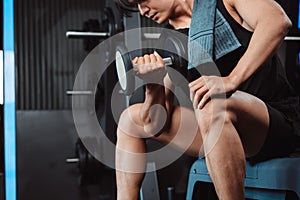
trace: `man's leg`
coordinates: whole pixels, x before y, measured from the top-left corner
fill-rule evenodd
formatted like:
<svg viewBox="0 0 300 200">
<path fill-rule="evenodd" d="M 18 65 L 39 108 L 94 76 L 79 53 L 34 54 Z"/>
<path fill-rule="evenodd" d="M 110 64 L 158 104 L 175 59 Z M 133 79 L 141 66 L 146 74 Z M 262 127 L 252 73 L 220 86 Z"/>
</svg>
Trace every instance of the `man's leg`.
<svg viewBox="0 0 300 200">
<path fill-rule="evenodd" d="M 262 101 L 255 97 L 246 93 L 238 91 L 226 100 L 218 99 L 211 100 L 202 110 L 195 110 L 201 133 L 204 141 L 204 149 L 206 157 L 208 170 L 215 186 L 219 199 L 226 200 L 239 200 L 244 199 L 245 156 L 245 154 L 252 155 L 258 152 L 264 143 L 267 134 L 269 123 L 269 118 L 266 106 Z"/>
<path fill-rule="evenodd" d="M 188 109 L 176 107 L 173 113 L 170 127 L 168 131 L 163 133 L 157 137 L 152 138 L 165 143 L 172 141 L 173 146 L 192 155 L 197 156 L 201 155 L 202 141 L 203 137 L 205 142 L 204 149 L 207 159 L 208 169 L 214 183 L 218 195 L 220 199 L 244 199 L 245 157 L 244 148 L 247 155 L 252 155 L 258 152 L 262 146 L 266 137 L 269 123 L 269 119 L 267 109 L 264 103 L 255 97 L 242 92 L 237 92 L 228 99 L 226 99 L 226 106 L 217 103 L 213 105 L 210 103 L 201 110 L 195 110 L 197 121 L 194 112 Z M 120 120 L 118 132 L 117 150 L 116 155 L 117 179 L 118 195 L 119 199 L 136 199 L 138 195 L 139 190 L 144 174 L 142 170 L 145 168 L 145 158 L 140 154 L 131 154 L 131 156 L 123 156 L 124 152 L 140 153 L 145 152 L 145 145 L 142 137 L 150 137 L 148 133 L 144 133 L 138 113 L 140 105 L 134 105 L 130 115 L 123 113 Z M 121 148 L 123 153 L 119 153 Z M 198 129 L 199 124 L 200 130 Z"/>
<path fill-rule="evenodd" d="M 139 191 L 144 176 L 145 164 L 145 143 L 143 137 L 150 137 L 163 143 L 168 143 L 172 140 L 171 145 L 180 150 L 185 151 L 192 155 L 197 156 L 199 155 L 199 150 L 202 144 L 202 139 L 198 129 L 198 127 L 193 110 L 185 108 L 175 107 L 172 113 L 172 120 L 168 130 L 155 137 L 148 133 L 145 133 L 139 115 L 139 109 L 141 109 L 141 105 L 137 104 L 132 106 L 122 113 L 119 123 L 117 134 L 116 166 L 117 190 L 117 194 L 118 200 L 129 199 L 138 199 Z"/>
<path fill-rule="evenodd" d="M 116 164 L 117 198 L 118 200 L 122 199 L 127 200 L 131 199 L 134 200 L 138 199 L 139 191 L 144 176 L 145 164 L 145 144 L 144 140 L 140 138 L 136 138 L 125 134 L 118 130 L 118 137 L 116 153 Z"/>
</svg>

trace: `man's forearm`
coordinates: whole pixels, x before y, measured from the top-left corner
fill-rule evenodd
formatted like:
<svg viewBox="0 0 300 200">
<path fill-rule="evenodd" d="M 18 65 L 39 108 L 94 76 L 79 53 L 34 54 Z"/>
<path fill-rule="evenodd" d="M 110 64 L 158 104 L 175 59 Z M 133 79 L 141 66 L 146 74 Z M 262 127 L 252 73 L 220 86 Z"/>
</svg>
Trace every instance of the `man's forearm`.
<svg viewBox="0 0 300 200">
<path fill-rule="evenodd" d="M 147 84 L 146 87 L 145 96 L 145 100 L 143 104 L 142 109 L 140 113 L 140 116 L 144 124 L 145 131 L 154 135 L 158 133 L 163 127 L 166 121 L 168 116 L 166 108 L 166 103 L 165 88 L 163 85 L 153 84 Z"/>
</svg>

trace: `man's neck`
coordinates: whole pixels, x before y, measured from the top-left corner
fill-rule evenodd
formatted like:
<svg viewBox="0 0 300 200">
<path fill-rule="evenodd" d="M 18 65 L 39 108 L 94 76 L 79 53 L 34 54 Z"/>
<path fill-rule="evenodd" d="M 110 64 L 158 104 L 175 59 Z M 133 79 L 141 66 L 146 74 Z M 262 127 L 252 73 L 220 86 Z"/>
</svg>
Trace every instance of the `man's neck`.
<svg viewBox="0 0 300 200">
<path fill-rule="evenodd" d="M 178 3 L 178 4 L 175 9 L 175 16 L 169 19 L 169 24 L 173 26 L 176 29 L 185 28 L 189 28 L 190 26 L 192 14 L 192 12 L 194 0 L 179 0 Z"/>
</svg>

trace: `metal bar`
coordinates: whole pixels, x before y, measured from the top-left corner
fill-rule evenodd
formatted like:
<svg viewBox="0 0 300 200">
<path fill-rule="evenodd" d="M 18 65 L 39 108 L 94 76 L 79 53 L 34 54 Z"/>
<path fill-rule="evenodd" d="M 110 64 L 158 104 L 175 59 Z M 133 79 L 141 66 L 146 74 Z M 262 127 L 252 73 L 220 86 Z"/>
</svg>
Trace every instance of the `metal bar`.
<svg viewBox="0 0 300 200">
<path fill-rule="evenodd" d="M 69 95 L 91 95 L 94 93 L 91 91 L 66 91 L 66 94 Z"/>
<path fill-rule="evenodd" d="M 98 38 L 110 37 L 110 33 L 106 32 L 92 32 L 76 31 L 67 31 L 66 33 L 66 37 L 72 39 L 83 39 L 87 37 L 100 37 Z"/>
<path fill-rule="evenodd" d="M 79 158 L 67 158 L 66 161 L 68 163 L 78 163 L 79 162 Z"/>
<path fill-rule="evenodd" d="M 283 39 L 286 41 L 300 41 L 300 37 L 298 36 L 287 36 Z"/>
</svg>

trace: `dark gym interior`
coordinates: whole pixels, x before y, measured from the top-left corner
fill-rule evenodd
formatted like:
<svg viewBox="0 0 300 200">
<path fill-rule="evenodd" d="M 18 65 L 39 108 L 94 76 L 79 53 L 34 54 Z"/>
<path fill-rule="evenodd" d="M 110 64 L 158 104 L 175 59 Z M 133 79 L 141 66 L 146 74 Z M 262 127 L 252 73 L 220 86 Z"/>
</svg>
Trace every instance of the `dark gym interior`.
<svg viewBox="0 0 300 200">
<path fill-rule="evenodd" d="M 163 27 L 135 13 L 133 18 L 121 16 L 113 0 L 14 0 L 14 35 L 15 72 L 16 148 L 16 199 L 21 200 L 116 200 L 116 185 L 114 169 L 105 165 L 93 158 L 79 139 L 72 115 L 72 96 L 85 94 L 74 94 L 73 87 L 77 72 L 87 55 L 100 43 L 106 38 L 82 38 L 74 36 L 66 36 L 67 31 L 83 31 L 106 32 L 113 27 L 113 35 L 136 27 Z M 150 199 L 156 196 L 160 199 L 177 200 L 186 199 L 189 170 L 195 158 L 184 155 L 167 167 L 148 174 L 148 189 L 152 194 L 140 199 Z M 116 140 L 115 132 L 117 126 L 111 110 L 111 93 L 117 83 L 117 76 L 113 62 L 105 72 L 97 85 L 95 110 L 100 126 L 104 129 L 107 137 L 113 144 Z M 299 94 L 300 88 L 300 41 L 287 40 L 280 47 L 281 60 L 286 67 L 287 75 L 291 83 Z M 4 134 L 5 130 L 4 106 L 2 102 L 0 110 L 0 200 L 5 199 L 7 194 L 5 178 L 5 160 L 4 152 L 5 140 Z M 293 26 L 288 36 L 300 37 L 300 0 L 280 1 L 279 2 L 293 21 Z M 202 184 L 201 189 L 209 193 L 204 195 L 202 199 L 216 199 L 212 184 Z M 123 107 L 129 103 L 122 94 L 117 94 L 118 101 Z M 3 51 L 3 22 L 3 13 L 0 20 L 1 32 L 0 46 Z M 148 141 L 149 150 L 162 147 L 157 142 Z M 107 50 L 100 59 L 105 60 L 107 55 L 112 55 L 111 51 Z M 96 78 L 91 74 L 85 78 L 87 82 Z M 6 0 L 1 0 L 0 10 L 4 10 L 3 4 Z M 142 100 L 142 95 L 136 97 L 138 102 Z M 130 103 L 136 100 L 132 98 Z"/>
</svg>

